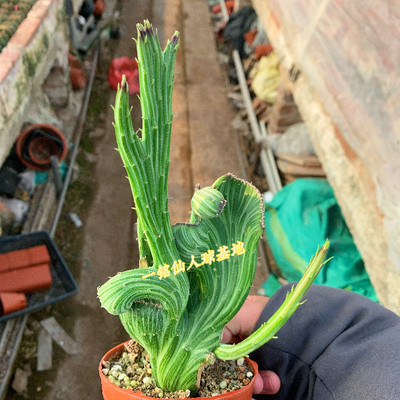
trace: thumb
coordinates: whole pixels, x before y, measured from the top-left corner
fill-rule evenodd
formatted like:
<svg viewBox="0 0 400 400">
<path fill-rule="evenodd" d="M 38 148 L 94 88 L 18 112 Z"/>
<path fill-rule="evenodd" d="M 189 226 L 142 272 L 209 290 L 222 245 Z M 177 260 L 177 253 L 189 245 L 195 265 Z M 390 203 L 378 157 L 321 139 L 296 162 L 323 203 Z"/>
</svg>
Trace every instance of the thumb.
<svg viewBox="0 0 400 400">
<path fill-rule="evenodd" d="M 232 343 L 233 339 L 233 335 L 229 328 L 225 326 L 225 328 L 223 330 L 221 341 L 223 343 Z"/>
<path fill-rule="evenodd" d="M 263 370 L 265 371 L 259 371 L 259 373 L 256 377 L 253 391 L 256 394 L 266 394 L 270 395 L 275 394 L 279 391 L 281 386 L 281 382 L 279 376 L 272 371 Z"/>
</svg>

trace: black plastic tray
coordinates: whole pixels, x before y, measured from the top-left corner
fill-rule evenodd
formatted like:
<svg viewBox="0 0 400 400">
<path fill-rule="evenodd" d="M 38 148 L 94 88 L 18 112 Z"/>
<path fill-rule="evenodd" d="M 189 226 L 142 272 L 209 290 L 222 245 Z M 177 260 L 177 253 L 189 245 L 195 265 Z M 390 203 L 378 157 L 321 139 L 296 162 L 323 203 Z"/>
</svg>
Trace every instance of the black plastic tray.
<svg viewBox="0 0 400 400">
<path fill-rule="evenodd" d="M 42 291 L 27 295 L 27 306 L 25 309 L 0 317 L 0 322 L 37 310 L 64 299 L 77 292 L 77 285 L 62 256 L 54 242 L 47 231 L 38 231 L 33 233 L 0 237 L 0 253 L 3 253 L 15 250 L 24 249 L 34 246 L 44 244 L 48 249 L 50 257 L 50 267 L 52 278 L 52 286 L 46 291 Z"/>
</svg>

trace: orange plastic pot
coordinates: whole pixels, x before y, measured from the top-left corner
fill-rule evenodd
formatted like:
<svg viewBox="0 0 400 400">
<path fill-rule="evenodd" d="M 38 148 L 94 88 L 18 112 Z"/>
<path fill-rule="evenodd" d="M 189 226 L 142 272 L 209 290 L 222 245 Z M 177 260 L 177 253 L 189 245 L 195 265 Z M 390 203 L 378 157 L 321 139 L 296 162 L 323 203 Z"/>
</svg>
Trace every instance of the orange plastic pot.
<svg viewBox="0 0 400 400">
<path fill-rule="evenodd" d="M 125 343 L 121 343 L 107 352 L 100 361 L 99 368 L 99 373 L 102 387 L 102 391 L 104 400 L 159 400 L 159 398 L 148 397 L 144 395 L 139 391 L 135 392 L 129 389 L 123 389 L 113 384 L 102 372 L 103 361 L 107 361 L 111 359 L 115 356 L 123 352 Z M 250 400 L 252 397 L 255 378 L 258 372 L 258 365 L 253 361 L 247 358 L 245 359 L 251 366 L 253 370 L 254 376 L 250 383 L 241 389 L 233 391 L 212 397 L 213 400 Z M 195 400 L 210 400 L 211 396 L 207 398 L 199 397 Z"/>
</svg>

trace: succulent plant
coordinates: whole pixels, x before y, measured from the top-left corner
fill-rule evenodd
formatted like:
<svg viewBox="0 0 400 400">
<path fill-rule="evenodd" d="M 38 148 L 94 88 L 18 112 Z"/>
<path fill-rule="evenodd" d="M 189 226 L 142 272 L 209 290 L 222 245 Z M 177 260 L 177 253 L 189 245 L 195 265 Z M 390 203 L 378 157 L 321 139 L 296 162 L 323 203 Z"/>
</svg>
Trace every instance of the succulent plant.
<svg viewBox="0 0 400 400">
<path fill-rule="evenodd" d="M 328 247 L 327 242 L 314 258 L 304 280 L 289 294 L 278 314 L 245 341 L 237 345 L 221 345 L 221 336 L 224 326 L 239 310 L 249 293 L 254 277 L 257 261 L 257 246 L 263 231 L 263 202 L 259 192 L 253 185 L 230 174 L 220 177 L 212 186 L 197 190 L 193 197 L 190 223 L 181 223 L 171 226 L 167 192 L 172 114 L 172 92 L 174 77 L 174 66 L 179 36 L 177 31 L 162 51 L 156 32 L 149 21 L 137 25 L 138 37 L 136 41 L 138 58 L 140 87 L 140 100 L 143 122 L 142 127 L 137 133 L 133 128 L 130 113 L 128 88 L 124 79 L 117 93 L 115 107 L 115 128 L 119 153 L 125 166 L 133 195 L 135 205 L 140 256 L 139 268 L 120 272 L 97 290 L 103 307 L 112 314 L 118 315 L 127 333 L 146 349 L 150 357 L 153 375 L 161 388 L 170 391 L 190 389 L 195 392 L 198 371 L 210 352 L 225 360 L 242 357 L 272 338 L 278 330 L 299 305 L 304 294 L 321 267 Z"/>
</svg>

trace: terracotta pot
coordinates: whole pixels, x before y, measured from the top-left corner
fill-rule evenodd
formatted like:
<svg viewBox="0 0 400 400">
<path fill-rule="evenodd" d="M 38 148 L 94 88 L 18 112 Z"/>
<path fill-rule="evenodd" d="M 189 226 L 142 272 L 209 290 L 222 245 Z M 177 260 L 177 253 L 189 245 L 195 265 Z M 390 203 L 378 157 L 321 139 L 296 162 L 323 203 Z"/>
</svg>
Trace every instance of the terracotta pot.
<svg viewBox="0 0 400 400">
<path fill-rule="evenodd" d="M 115 385 L 103 374 L 102 369 L 103 361 L 108 361 L 116 355 L 121 354 L 124 350 L 124 343 L 121 343 L 107 352 L 100 361 L 99 368 L 99 373 L 101 381 L 103 397 L 106 400 L 159 400 L 159 398 L 150 397 L 143 395 L 140 391 L 134 392 L 129 389 L 123 389 Z M 196 398 L 196 400 L 208 400 L 213 399 L 217 400 L 221 399 L 226 400 L 250 400 L 252 397 L 253 389 L 255 378 L 258 372 L 258 367 L 256 363 L 246 357 L 246 360 L 251 366 L 253 370 L 254 376 L 250 383 L 246 386 L 240 389 L 216 396 L 206 398 L 200 397 Z"/>
<path fill-rule="evenodd" d="M 95 3 L 95 7 L 93 13 L 95 17 L 100 18 L 102 15 L 105 9 L 105 3 L 102 1 L 104 0 L 96 0 Z"/>
<path fill-rule="evenodd" d="M 74 55 L 69 52 L 67 54 L 68 62 L 69 66 L 75 68 L 82 68 L 82 62 Z"/>
<path fill-rule="evenodd" d="M 224 2 L 229 16 L 230 15 L 231 15 L 234 9 L 235 5 L 235 1 L 231 0 L 228 0 Z M 221 6 L 220 4 L 217 4 L 212 7 L 212 12 L 215 14 L 217 14 L 221 12 L 222 11 Z"/>
<path fill-rule="evenodd" d="M 27 307 L 27 300 L 25 295 L 21 293 L 0 293 L 0 316 L 7 315 L 23 309 Z"/>
<path fill-rule="evenodd" d="M 52 278 L 49 264 L 40 264 L 38 265 L 32 266 L 25 268 L 17 269 L 0 273 L 0 292 L 15 292 L 32 293 L 37 291 L 49 289 L 52 284 Z"/>
<path fill-rule="evenodd" d="M 86 80 L 86 75 L 83 69 L 75 67 L 71 67 L 70 70 L 70 80 L 73 90 L 77 91 L 82 89 L 86 87 L 87 79 Z"/>
<path fill-rule="evenodd" d="M 245 33 L 243 36 L 246 42 L 250 45 L 252 45 L 256 37 L 257 37 L 258 31 L 257 29 L 253 29 L 255 30 L 251 30 Z"/>
<path fill-rule="evenodd" d="M 23 130 L 17 139 L 15 148 L 18 156 L 21 161 L 26 167 L 37 170 L 47 170 L 51 168 L 51 156 L 56 155 L 60 163 L 66 156 L 68 149 L 68 145 L 65 137 L 61 131 L 56 127 L 50 124 L 34 124 Z"/>
<path fill-rule="evenodd" d="M 267 56 L 273 51 L 273 48 L 271 44 L 263 44 L 255 47 L 254 53 L 254 57 L 257 61 L 258 60 L 262 57 Z"/>
</svg>

